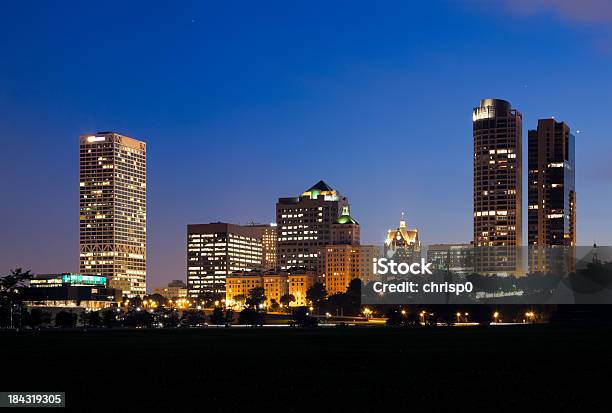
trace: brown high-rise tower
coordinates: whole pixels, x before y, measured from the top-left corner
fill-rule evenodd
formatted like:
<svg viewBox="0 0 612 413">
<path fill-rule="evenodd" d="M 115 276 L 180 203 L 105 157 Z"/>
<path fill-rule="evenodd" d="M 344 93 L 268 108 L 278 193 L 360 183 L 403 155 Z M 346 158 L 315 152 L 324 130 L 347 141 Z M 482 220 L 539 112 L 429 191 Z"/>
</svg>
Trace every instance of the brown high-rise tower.
<svg viewBox="0 0 612 413">
<path fill-rule="evenodd" d="M 288 270 L 294 268 L 304 268 L 308 270 L 316 270 L 318 263 L 318 253 L 322 246 L 329 245 L 332 239 L 331 227 L 341 215 L 344 206 L 348 205 L 348 199 L 341 195 L 323 181 L 319 181 L 313 186 L 302 193 L 299 197 L 279 198 L 276 207 L 276 217 L 278 238 L 277 251 L 277 264 L 281 270 Z"/>
<path fill-rule="evenodd" d="M 556 254 L 550 254 L 550 248 L 559 246 L 572 247 L 576 246 L 576 209 L 574 137 L 570 132 L 569 126 L 564 122 L 558 122 L 553 119 L 539 119 L 537 130 L 529 130 L 528 138 L 528 242 L 531 247 L 530 251 L 539 253 L 531 255 L 530 261 L 531 271 L 545 272 L 552 270 L 550 259 Z M 548 254 L 541 254 L 548 248 Z"/>
</svg>

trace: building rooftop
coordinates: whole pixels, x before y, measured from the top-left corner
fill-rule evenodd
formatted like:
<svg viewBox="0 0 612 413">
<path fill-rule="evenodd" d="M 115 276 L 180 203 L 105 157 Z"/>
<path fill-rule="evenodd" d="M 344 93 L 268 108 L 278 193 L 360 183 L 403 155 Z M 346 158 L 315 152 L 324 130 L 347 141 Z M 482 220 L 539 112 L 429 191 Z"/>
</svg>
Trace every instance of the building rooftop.
<svg viewBox="0 0 612 413">
<path fill-rule="evenodd" d="M 343 209 L 341 216 L 336 220 L 337 225 L 338 224 L 353 224 L 358 225 L 358 223 L 355 219 L 350 216 L 350 213 L 349 206 L 344 206 Z"/>
<path fill-rule="evenodd" d="M 317 190 L 321 192 L 328 191 L 334 191 L 334 189 L 332 188 L 326 183 L 322 180 L 320 180 L 314 185 L 306 191 L 304 192 L 312 192 L 313 190 Z"/>
</svg>

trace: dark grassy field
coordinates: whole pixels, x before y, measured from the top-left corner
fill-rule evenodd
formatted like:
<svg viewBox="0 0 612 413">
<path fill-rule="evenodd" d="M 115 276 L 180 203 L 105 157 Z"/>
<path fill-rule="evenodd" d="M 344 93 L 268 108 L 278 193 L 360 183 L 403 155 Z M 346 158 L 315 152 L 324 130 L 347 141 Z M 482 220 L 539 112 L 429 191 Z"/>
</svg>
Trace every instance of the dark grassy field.
<svg viewBox="0 0 612 413">
<path fill-rule="evenodd" d="M 269 328 L 265 329 L 140 330 L 120 331 L 48 331 L 0 334 L 3 356 L 2 391 L 67 391 L 67 406 L 83 411 L 91 404 L 110 412 L 123 406 L 178 408 L 195 403 L 202 406 L 195 411 L 242 410 L 329 410 L 332 404 L 357 404 L 350 410 L 363 411 L 379 410 L 396 402 L 408 409 L 418 406 L 447 407 L 453 411 L 463 411 L 477 407 L 498 410 L 524 409 L 536 403 L 558 409 L 601 407 L 609 395 L 596 388 L 595 384 L 609 385 L 612 363 L 612 330 L 608 327 L 568 327 L 527 325 L 512 327 L 481 327 L 402 330 L 382 328 L 333 328 L 310 330 Z"/>
</svg>

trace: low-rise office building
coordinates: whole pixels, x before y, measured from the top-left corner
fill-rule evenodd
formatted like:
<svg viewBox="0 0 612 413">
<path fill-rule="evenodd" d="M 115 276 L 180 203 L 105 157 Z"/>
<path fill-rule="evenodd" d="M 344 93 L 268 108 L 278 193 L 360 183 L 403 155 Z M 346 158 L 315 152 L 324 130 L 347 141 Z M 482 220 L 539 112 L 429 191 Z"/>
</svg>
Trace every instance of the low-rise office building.
<svg viewBox="0 0 612 413">
<path fill-rule="evenodd" d="M 174 300 L 178 299 L 187 298 L 188 292 L 188 288 L 186 284 L 181 280 L 172 280 L 166 287 L 158 288 L 154 288 L 154 293 L 162 295 L 165 298 L 169 300 Z"/>
<path fill-rule="evenodd" d="M 107 281 L 106 277 L 67 273 L 58 274 L 43 274 L 33 276 L 30 282 L 30 286 L 22 290 L 24 301 L 29 307 L 57 307 L 80 308 L 91 310 L 97 310 L 117 306 L 122 300 L 121 290 L 106 287 Z"/>
<path fill-rule="evenodd" d="M 264 271 L 236 272 L 226 278 L 226 305 L 235 305 L 244 300 L 249 296 L 251 290 L 255 288 L 263 288 L 266 299 L 266 305 L 270 305 L 272 300 L 280 304 L 282 297 L 288 294 L 293 295 L 295 301 L 291 302 L 289 306 L 302 306 L 309 305 L 307 298 L 306 299 L 308 289 L 313 286 L 317 279 L 315 271 L 308 271 L 300 269 L 293 271 Z"/>
</svg>

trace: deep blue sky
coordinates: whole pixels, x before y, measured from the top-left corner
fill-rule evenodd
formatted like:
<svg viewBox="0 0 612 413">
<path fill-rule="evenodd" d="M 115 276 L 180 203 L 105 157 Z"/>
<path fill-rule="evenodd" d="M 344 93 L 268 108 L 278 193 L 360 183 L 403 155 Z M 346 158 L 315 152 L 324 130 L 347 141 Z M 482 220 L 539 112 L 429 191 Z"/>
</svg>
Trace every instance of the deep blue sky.
<svg viewBox="0 0 612 413">
<path fill-rule="evenodd" d="M 418 226 L 424 243 L 471 241 L 472 153 L 471 110 L 483 96 L 509 99 L 524 115 L 524 136 L 541 116 L 566 120 L 577 133 L 577 199 L 579 244 L 612 244 L 612 161 L 612 114 L 612 11 L 602 2 L 561 0 L 554 6 L 549 0 L 474 2 L 193 1 L 169 2 L 3 2 L 0 14 L 0 171 L 2 179 L 0 210 L 0 272 L 19 266 L 38 272 L 78 271 L 78 135 L 109 129 L 147 141 L 149 173 L 149 286 L 158 286 L 173 278 L 185 278 L 185 224 L 222 220 L 232 222 L 273 221 L 276 197 L 296 195 L 321 178 L 349 197 L 353 214 L 361 224 L 363 242 L 381 242 L 387 229 L 396 226 L 403 210 L 411 227 Z"/>
</svg>

